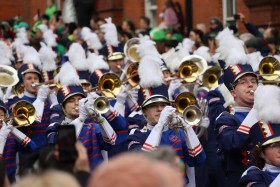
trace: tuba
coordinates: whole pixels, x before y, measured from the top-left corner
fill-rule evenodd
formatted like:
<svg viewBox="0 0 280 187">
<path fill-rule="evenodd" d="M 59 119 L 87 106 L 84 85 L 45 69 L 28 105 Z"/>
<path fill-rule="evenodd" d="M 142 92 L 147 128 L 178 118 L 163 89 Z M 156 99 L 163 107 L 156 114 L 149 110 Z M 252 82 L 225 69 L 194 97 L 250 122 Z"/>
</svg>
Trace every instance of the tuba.
<svg viewBox="0 0 280 187">
<path fill-rule="evenodd" d="M 14 105 L 12 108 L 11 117 L 12 115 L 12 117 L 4 119 L 4 121 L 7 121 L 12 120 L 18 125 L 14 127 L 19 127 L 31 125 L 35 120 L 36 118 L 36 112 L 35 108 L 31 103 L 27 101 L 21 100 L 14 104 Z"/>
<path fill-rule="evenodd" d="M 261 81 L 259 82 L 266 83 L 272 83 L 277 82 L 276 79 L 278 79 L 280 75 L 280 65 L 279 61 L 275 58 L 271 56 L 265 56 L 261 61 L 259 65 L 259 70 L 260 76 L 262 76 L 265 81 Z"/>
<path fill-rule="evenodd" d="M 138 62 L 140 61 L 140 57 L 138 52 L 136 52 L 139 44 L 140 42 L 139 43 L 139 38 L 132 38 L 130 39 L 126 42 L 126 43 L 124 47 L 124 53 L 128 58 L 130 60 L 133 62 Z"/>
<path fill-rule="evenodd" d="M 197 55 L 189 55 L 185 57 L 184 57 L 180 64 L 178 71 L 179 73 L 180 78 L 181 78 L 186 82 L 190 83 L 195 81 L 197 80 L 199 75 L 203 74 L 207 67 L 207 61 L 203 58 Z"/>
</svg>

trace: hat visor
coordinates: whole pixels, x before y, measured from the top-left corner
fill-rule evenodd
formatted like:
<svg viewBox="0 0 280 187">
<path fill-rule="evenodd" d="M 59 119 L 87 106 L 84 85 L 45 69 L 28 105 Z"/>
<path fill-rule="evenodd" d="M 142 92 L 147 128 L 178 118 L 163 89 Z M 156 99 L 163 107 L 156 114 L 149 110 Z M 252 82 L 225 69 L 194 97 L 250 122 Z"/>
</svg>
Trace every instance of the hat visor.
<svg viewBox="0 0 280 187">
<path fill-rule="evenodd" d="M 84 99 L 85 97 L 85 95 L 84 94 L 79 92 L 74 92 L 76 93 L 72 93 L 66 96 L 63 101 L 62 104 L 63 107 L 64 105 L 67 100 L 68 99 L 73 96 L 76 95 L 81 95 Z"/>
<path fill-rule="evenodd" d="M 110 60 L 116 60 L 124 58 L 124 54 L 120 52 L 115 52 L 117 53 L 113 53 L 113 54 L 108 56 L 107 59 Z"/>
<path fill-rule="evenodd" d="M 39 70 L 33 69 L 29 69 L 24 71 L 21 73 L 22 76 L 26 74 L 27 73 L 37 73 L 39 77 L 41 83 L 42 79 L 42 77 L 41 72 L 37 71 Z"/>
<path fill-rule="evenodd" d="M 275 142 L 279 142 L 280 140 L 280 136 L 276 137 L 275 137 L 269 140 L 265 141 L 262 145 L 262 146 L 266 146 L 267 145 Z"/>
<path fill-rule="evenodd" d="M 141 107 L 142 109 L 147 106 L 153 103 L 161 102 L 162 103 L 166 103 L 170 105 L 170 103 L 168 99 L 169 98 L 164 97 L 166 96 L 160 95 L 154 95 L 152 96 L 143 102 L 142 106 Z"/>
<path fill-rule="evenodd" d="M 235 83 L 238 79 L 247 74 L 251 74 L 257 77 L 258 77 L 256 73 L 252 72 L 242 72 L 244 73 L 240 73 L 235 79 L 234 81 Z"/>
</svg>

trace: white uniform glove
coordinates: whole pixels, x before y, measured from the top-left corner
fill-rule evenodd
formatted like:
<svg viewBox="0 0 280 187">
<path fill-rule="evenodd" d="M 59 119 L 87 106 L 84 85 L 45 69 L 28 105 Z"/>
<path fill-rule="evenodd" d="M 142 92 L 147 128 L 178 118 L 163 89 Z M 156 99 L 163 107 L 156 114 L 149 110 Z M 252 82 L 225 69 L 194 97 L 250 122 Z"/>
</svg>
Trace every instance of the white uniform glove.
<svg viewBox="0 0 280 187">
<path fill-rule="evenodd" d="M 175 80 L 171 80 L 168 90 L 169 99 L 171 99 L 176 89 L 180 88 L 182 86 L 182 82 L 181 84 L 180 80 L 176 79 Z"/>
<path fill-rule="evenodd" d="M 207 129 L 209 127 L 210 123 L 210 121 L 208 117 L 206 117 L 202 118 L 202 119 L 199 126 L 202 127 L 206 128 Z"/>
<path fill-rule="evenodd" d="M 2 124 L 2 128 L 0 130 L 0 137 L 4 138 L 5 139 L 6 139 L 11 131 L 12 125 L 8 124 L 3 121 Z"/>
<path fill-rule="evenodd" d="M 128 91 L 131 96 L 135 99 L 136 102 L 138 98 L 138 89 L 135 87 L 133 88 Z"/>
<path fill-rule="evenodd" d="M 126 100 L 126 98 L 128 94 L 127 90 L 129 89 L 130 85 L 126 85 L 122 87 L 121 92 L 117 95 L 116 99 L 118 100 L 116 101 L 122 104 L 124 104 Z"/>
<path fill-rule="evenodd" d="M 97 97 L 92 95 L 93 96 L 89 96 L 88 95 L 87 100 L 85 103 L 85 109 L 86 107 L 88 117 L 91 117 L 93 120 L 100 121 L 102 117 L 99 113 L 95 112 L 93 107 L 94 103 L 97 98 Z M 97 96 L 99 97 L 101 96 Z"/>
<path fill-rule="evenodd" d="M 88 100 L 85 98 L 81 99 L 79 101 L 79 119 L 82 123 L 83 122 L 87 119 L 88 115 L 88 111 L 85 105 L 85 102 Z"/>
<path fill-rule="evenodd" d="M 9 101 L 7 100 L 11 97 L 10 96 L 14 95 L 12 93 L 12 88 L 13 87 L 9 86 L 6 91 L 5 95 L 4 95 L 3 99 L 4 103 L 5 101 Z"/>
<path fill-rule="evenodd" d="M 46 85 L 41 85 L 39 88 L 37 96 L 37 98 L 44 102 L 47 98 L 49 91 L 49 87 Z"/>
<path fill-rule="evenodd" d="M 160 115 L 160 117 L 157 125 L 155 126 L 160 127 L 164 128 L 163 127 L 168 125 L 168 124 L 172 119 L 174 116 L 174 112 L 175 114 L 176 109 L 170 106 L 166 106 L 162 111 Z"/>
</svg>

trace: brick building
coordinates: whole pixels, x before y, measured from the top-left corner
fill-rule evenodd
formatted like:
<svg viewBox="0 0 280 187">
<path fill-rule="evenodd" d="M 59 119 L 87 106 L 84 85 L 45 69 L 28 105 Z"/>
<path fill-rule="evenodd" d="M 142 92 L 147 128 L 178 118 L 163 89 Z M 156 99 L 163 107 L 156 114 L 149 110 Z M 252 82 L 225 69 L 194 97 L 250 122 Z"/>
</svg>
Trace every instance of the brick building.
<svg viewBox="0 0 280 187">
<path fill-rule="evenodd" d="M 205 23 L 209 29 L 209 17 L 217 17 L 225 24 L 236 24 L 241 34 L 247 31 L 242 24 L 234 20 L 233 15 L 239 12 L 244 13 L 248 21 L 259 27 L 267 27 L 269 25 L 274 26 L 280 29 L 280 0 L 172 0 L 175 2 L 180 2 L 186 25 L 186 29 L 190 29 L 191 27 L 195 27 L 197 23 Z M 140 18 L 142 16 L 146 16 L 150 18 L 153 26 L 157 25 L 160 21 L 159 14 L 163 11 L 165 0 L 96 0 L 96 11 L 101 18 L 105 18 L 109 16 L 113 17 L 113 22 L 120 25 L 126 16 L 135 24 L 136 28 L 138 27 Z M 43 13 L 46 7 L 46 0 L 16 0 L 10 1 L 4 0 L 0 0 L 0 21 L 8 19 L 20 14 L 29 24 L 33 24 L 33 17 L 39 8 Z M 59 8 L 63 8 L 63 0 L 55 0 Z"/>
</svg>

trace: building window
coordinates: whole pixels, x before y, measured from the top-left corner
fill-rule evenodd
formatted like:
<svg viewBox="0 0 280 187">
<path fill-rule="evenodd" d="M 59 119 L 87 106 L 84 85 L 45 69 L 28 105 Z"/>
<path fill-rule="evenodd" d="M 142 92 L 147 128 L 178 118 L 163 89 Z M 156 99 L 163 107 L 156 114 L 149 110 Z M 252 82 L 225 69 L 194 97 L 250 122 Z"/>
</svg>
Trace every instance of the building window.
<svg viewBox="0 0 280 187">
<path fill-rule="evenodd" d="M 232 25 L 236 26 L 236 19 L 235 21 L 234 16 L 236 13 L 236 0 L 223 0 L 223 22 L 224 26 L 228 26 Z"/>
<path fill-rule="evenodd" d="M 145 16 L 149 18 L 150 18 L 151 24 L 150 22 L 150 27 L 154 27 L 157 26 L 157 7 L 156 0 L 145 0 Z"/>
</svg>

